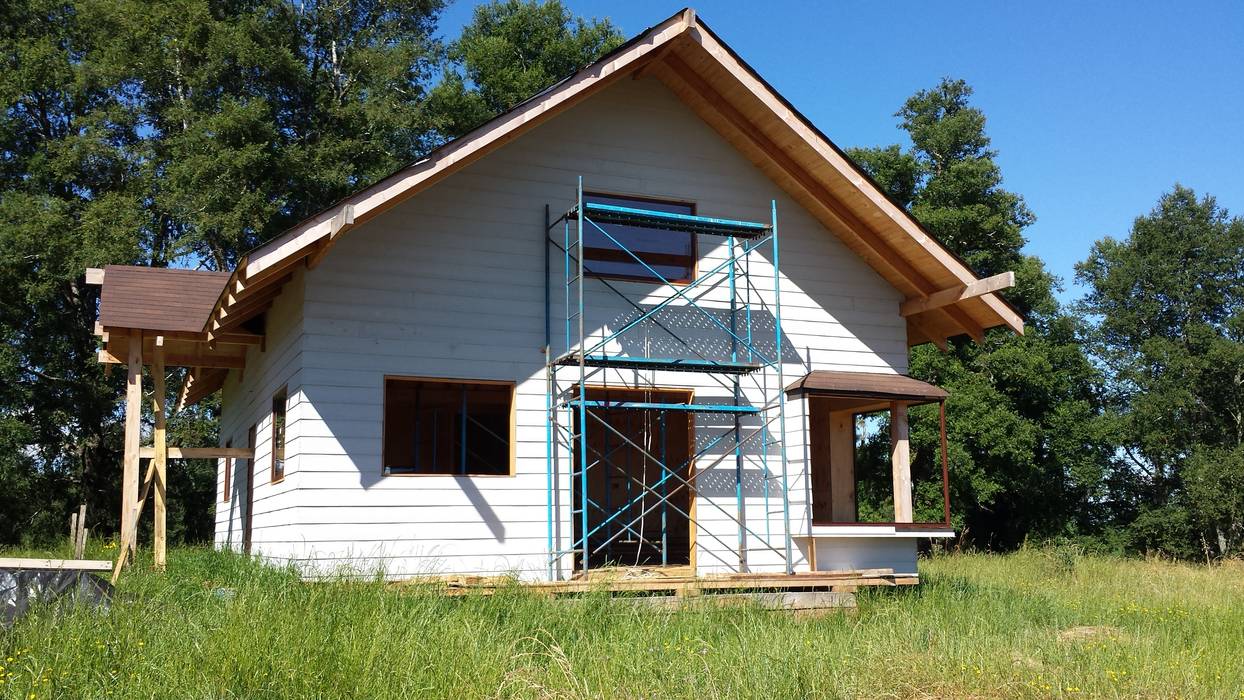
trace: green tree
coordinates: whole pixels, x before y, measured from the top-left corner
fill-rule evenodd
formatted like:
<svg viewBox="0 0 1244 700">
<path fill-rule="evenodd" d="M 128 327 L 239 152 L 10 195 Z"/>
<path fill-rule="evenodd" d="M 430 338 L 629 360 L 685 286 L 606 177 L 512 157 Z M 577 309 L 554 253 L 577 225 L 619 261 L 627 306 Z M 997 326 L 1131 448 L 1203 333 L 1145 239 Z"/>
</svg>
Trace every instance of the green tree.
<svg viewBox="0 0 1244 700">
<path fill-rule="evenodd" d="M 983 276 L 1014 269 L 1018 285 L 1004 294 L 1026 317 L 1026 333 L 1018 337 L 1003 328 L 989 331 L 983 344 L 955 338 L 946 353 L 926 344 L 911 350 L 910 373 L 950 391 L 947 407 L 952 504 L 959 527 L 977 544 L 1009 548 L 1029 537 L 1044 538 L 1085 535 L 1101 525 L 1092 505 L 1100 498 L 1103 473 L 1113 454 L 1097 393 L 1098 373 L 1079 346 L 1079 320 L 1061 308 L 1053 295 L 1058 282 L 1036 257 L 1023 254 L 1024 231 L 1035 219 L 1020 196 L 1002 188 L 1002 175 L 985 130 L 985 115 L 970 103 L 972 89 L 962 80 L 943 79 L 936 87 L 915 93 L 896 114 L 913 146 L 853 149 L 850 154 L 898 204 L 908 209 L 932 234 Z M 913 476 L 917 483 L 916 506 L 928 518 L 938 517 L 940 476 L 936 408 L 926 407 L 912 410 Z M 873 448 L 861 454 L 885 454 Z"/>
<path fill-rule="evenodd" d="M 448 50 L 454 65 L 436 91 L 435 100 L 440 114 L 447 117 L 443 125 L 452 135 L 460 135 L 518 104 L 593 61 L 622 43 L 623 37 L 609 21 L 575 17 L 559 0 L 496 0 L 475 8 L 473 19 Z"/>
<path fill-rule="evenodd" d="M 1199 199 L 1191 189 L 1176 185 L 1149 214 L 1136 219 L 1126 240 L 1107 238 L 1095 243 L 1087 260 L 1077 266 L 1077 278 L 1090 288 L 1081 306 L 1093 323 L 1092 348 L 1107 371 L 1107 396 L 1111 410 L 1117 415 L 1124 459 L 1111 476 L 1113 506 L 1129 527 L 1133 546 L 1190 556 L 1207 547 L 1221 556 L 1240 551 L 1244 532 L 1244 354 L 1244 219 L 1232 218 L 1208 196 Z"/>
<path fill-rule="evenodd" d="M 456 69 L 447 71 L 447 50 L 434 36 L 443 0 L 169 0 L 14 0 L 0 5 L 0 218 L 0 481 L 0 542 L 38 541 L 62 535 L 72 506 L 85 501 L 96 533 L 115 527 L 119 496 L 121 371 L 105 378 L 92 332 L 98 293 L 82 280 L 83 268 L 113 263 L 230 269 L 245 251 L 359 187 L 372 183 L 482 120 L 558 80 L 618 42 L 611 24 L 577 20 L 558 3 L 500 4 L 483 8 L 455 45 Z M 193 461 L 170 472 L 170 534 L 198 540 L 210 534 L 215 465 Z M 209 402 L 171 421 L 170 434 L 198 444 L 214 442 L 215 407 Z M 523 49 L 512 62 L 500 61 L 487 47 L 506 47 Z M 181 376 L 174 371 L 167 384 L 176 392 Z"/>
</svg>

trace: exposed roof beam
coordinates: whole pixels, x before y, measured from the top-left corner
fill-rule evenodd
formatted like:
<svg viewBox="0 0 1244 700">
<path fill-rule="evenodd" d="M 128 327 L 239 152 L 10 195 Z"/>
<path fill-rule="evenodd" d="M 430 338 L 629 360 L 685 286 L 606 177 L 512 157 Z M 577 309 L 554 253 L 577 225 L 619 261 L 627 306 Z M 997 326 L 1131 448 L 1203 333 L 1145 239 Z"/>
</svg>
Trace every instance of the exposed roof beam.
<svg viewBox="0 0 1244 700">
<path fill-rule="evenodd" d="M 937 332 L 926 326 L 922 320 L 913 317 L 907 319 L 909 326 L 918 333 L 918 337 L 913 338 L 909 338 L 909 345 L 917 345 L 923 342 L 931 342 L 940 350 L 944 352 L 948 349 L 948 345 L 946 341 L 945 334 Z"/>
<path fill-rule="evenodd" d="M 900 314 L 905 317 L 950 305 L 960 301 L 1009 288 L 1015 285 L 1015 275 L 1013 271 L 1010 271 L 972 282 L 968 284 L 946 289 L 925 296 L 905 300 L 900 306 Z"/>
<path fill-rule="evenodd" d="M 165 361 L 166 366 L 194 367 L 236 369 L 244 368 L 246 358 L 242 356 L 220 355 L 214 355 L 207 353 L 175 353 L 177 354 L 166 354 Z M 125 364 L 125 361 L 121 360 L 109 350 L 99 350 L 98 355 L 98 362 L 108 364 Z M 150 363 L 144 355 L 144 365 Z"/>
<path fill-rule="evenodd" d="M 765 105 L 844 177 L 856 185 L 860 193 L 904 231 L 931 256 L 965 284 L 975 279 L 975 275 L 966 265 L 927 233 L 912 216 L 891 201 L 859 172 L 851 161 L 790 106 L 727 46 L 705 27 L 692 33 L 699 45 L 721 65 L 726 68 L 753 97 Z M 978 298 L 1017 334 L 1023 334 L 1023 319 L 1000 298 L 992 294 L 984 294 Z M 966 313 L 960 313 L 955 321 L 960 322 L 966 317 Z M 974 321 L 969 324 L 980 328 Z M 973 337 L 978 336 L 968 328 Z"/>
<path fill-rule="evenodd" d="M 252 459 L 254 455 L 254 450 L 250 448 L 228 447 L 171 447 L 167 447 L 167 457 L 171 459 L 201 459 L 224 458 Z M 150 458 L 154 456 L 154 447 L 141 447 L 139 453 L 140 458 Z"/>
<path fill-rule="evenodd" d="M 829 211 L 840 224 L 836 229 L 843 229 L 866 246 L 875 258 L 881 261 L 912 286 L 923 291 L 932 291 L 936 288 L 909 263 L 897 255 L 860 219 L 840 204 L 824 186 L 813 178 L 782 149 L 732 105 L 675 52 L 664 57 L 669 69 L 660 73 L 662 79 L 672 78 L 681 83 L 739 134 L 747 139 L 761 153 Z"/>
<path fill-rule="evenodd" d="M 676 92 L 688 93 L 751 146 L 750 152 L 768 161 L 815 201 L 837 225 L 829 227 L 831 231 L 851 236 L 866 248 L 873 259 L 888 267 L 911 287 L 925 294 L 937 292 L 935 285 L 917 271 L 913 265 L 895 253 L 877 233 L 840 203 L 823 185 L 815 180 L 782 149 L 754 125 L 710 85 L 675 52 L 665 56 L 665 67 L 656 74 Z M 983 339 L 983 328 L 962 310 L 954 307 L 947 307 L 942 310 L 961 330 L 979 341 Z"/>
</svg>

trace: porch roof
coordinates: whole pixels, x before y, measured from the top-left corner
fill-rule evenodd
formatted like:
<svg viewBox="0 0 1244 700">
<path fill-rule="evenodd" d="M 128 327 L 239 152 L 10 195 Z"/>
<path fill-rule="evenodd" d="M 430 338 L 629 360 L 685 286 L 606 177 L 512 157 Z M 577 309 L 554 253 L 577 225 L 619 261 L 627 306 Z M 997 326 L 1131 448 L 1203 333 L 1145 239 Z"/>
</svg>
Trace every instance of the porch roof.
<svg viewBox="0 0 1244 700">
<path fill-rule="evenodd" d="M 813 370 L 786 387 L 786 393 L 793 395 L 804 394 L 829 397 L 902 401 L 914 404 L 940 402 L 949 396 L 948 392 L 932 384 L 901 374 L 820 370 Z"/>
</svg>

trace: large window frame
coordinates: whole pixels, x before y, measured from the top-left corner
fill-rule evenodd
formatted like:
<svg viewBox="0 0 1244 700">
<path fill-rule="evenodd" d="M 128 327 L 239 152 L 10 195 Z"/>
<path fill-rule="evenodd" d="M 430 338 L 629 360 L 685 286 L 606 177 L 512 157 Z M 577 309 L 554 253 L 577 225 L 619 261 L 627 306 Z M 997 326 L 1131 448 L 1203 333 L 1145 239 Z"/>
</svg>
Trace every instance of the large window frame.
<svg viewBox="0 0 1244 700">
<path fill-rule="evenodd" d="M 589 239 L 599 236 L 603 238 L 593 226 L 589 225 L 584 232 L 584 264 L 586 277 L 602 279 L 661 284 L 661 280 L 646 271 L 628 254 L 606 238 L 601 246 L 590 246 Z M 597 191 L 584 193 L 584 201 L 643 209 L 654 209 L 695 216 L 697 211 L 697 203 L 683 200 Z M 690 285 L 698 276 L 698 236 L 691 232 L 666 231 L 641 227 L 625 227 L 645 231 L 659 231 L 664 236 L 686 236 L 688 241 L 688 255 L 682 256 L 654 252 L 646 255 L 642 250 L 630 250 L 655 269 L 671 265 L 661 262 L 665 256 L 686 257 L 686 263 L 679 265 L 685 269 L 685 273 L 665 279 L 668 283 L 681 286 Z M 635 273 L 610 271 L 602 268 L 611 264 L 629 264 L 636 268 Z M 608 228 L 616 224 L 600 224 L 625 243 L 624 234 Z M 606 260 L 607 256 L 616 259 Z"/>
<path fill-rule="evenodd" d="M 381 475 L 387 477 L 459 477 L 482 478 L 513 477 L 516 473 L 516 381 L 398 375 L 384 375 L 382 382 L 382 400 Z M 505 430 L 506 442 L 504 464 L 487 471 L 455 468 L 451 470 L 439 470 L 434 462 L 429 468 L 418 464 L 398 464 L 397 455 L 390 454 L 390 440 L 394 438 L 397 418 L 390 415 L 391 397 L 390 390 L 395 387 L 413 384 L 426 385 L 430 387 L 441 385 L 458 385 L 473 386 L 493 390 L 504 389 L 507 405 L 505 412 Z M 416 446 L 413 452 L 418 453 L 420 447 Z"/>
</svg>

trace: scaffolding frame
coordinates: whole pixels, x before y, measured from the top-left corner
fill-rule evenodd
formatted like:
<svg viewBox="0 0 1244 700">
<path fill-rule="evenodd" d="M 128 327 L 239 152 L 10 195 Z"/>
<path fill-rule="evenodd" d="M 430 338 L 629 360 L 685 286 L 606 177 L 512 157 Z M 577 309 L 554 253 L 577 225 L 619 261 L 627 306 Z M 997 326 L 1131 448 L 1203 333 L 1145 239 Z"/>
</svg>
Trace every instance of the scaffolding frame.
<svg viewBox="0 0 1244 700">
<path fill-rule="evenodd" d="M 711 498 L 705 502 L 737 524 L 738 572 L 748 571 L 749 535 L 783 558 L 787 575 L 793 573 L 786 438 L 777 208 L 775 199 L 770 202 L 770 222 L 761 223 L 688 215 L 585 201 L 583 176 L 578 177 L 575 204 L 553 221 L 545 205 L 545 355 L 546 359 L 547 565 L 550 581 L 559 578 L 564 557 L 571 556 L 571 574 L 587 576 L 594 554 L 612 554 L 612 544 L 621 536 L 635 537 L 637 558 L 644 547 L 659 544 L 662 564 L 669 563 L 669 511 L 686 518 L 693 542 L 698 524 L 693 514 L 670 501 L 684 489 L 693 494 L 695 478 L 733 457 L 736 509 L 733 513 Z M 610 223 L 725 238 L 729 251 L 725 261 L 695 275 L 686 285 L 673 283 L 606 229 Z M 711 404 L 589 399 L 589 382 L 613 370 L 634 370 L 634 385 L 614 388 L 658 392 L 680 389 L 652 384 L 657 371 L 688 372 L 710 377 L 733 397 L 730 403 Z M 603 237 L 626 261 L 637 263 L 668 296 L 646 309 L 607 278 L 593 272 L 584 259 L 586 232 Z M 671 414 L 718 414 L 730 418 L 730 427 L 698 449 L 690 444 L 687 459 L 675 466 L 668 464 L 666 418 Z M 709 321 L 711 327 L 730 341 L 730 361 L 709 358 L 659 319 L 659 314 L 677 301 Z M 763 303 L 750 278 L 750 258 L 767 245 L 772 251 L 774 349 L 767 353 L 757 349 L 752 307 Z M 625 301 L 634 316 L 597 340 L 586 326 L 585 285 L 589 280 Z M 695 357 L 657 357 L 608 353 L 610 344 L 646 322 L 660 329 Z M 599 409 L 641 411 L 646 422 L 655 411 L 661 437 L 659 454 L 624 434 L 595 412 Z M 746 446 L 759 439 L 761 449 L 750 457 L 761 466 L 766 533 L 762 536 L 748 525 L 743 482 Z M 553 349 L 552 257 L 559 253 L 563 263 L 563 344 L 560 353 Z M 558 548 L 560 508 L 557 502 L 559 463 L 564 457 L 569 463 L 570 546 Z M 625 448 L 657 466 L 659 478 L 651 484 L 609 461 L 616 451 Z M 715 317 L 692 293 L 717 288 L 723 275 L 729 288 L 728 322 Z M 778 480 L 784 531 L 782 548 L 773 547 L 770 502 L 772 480 Z M 589 470 L 608 471 L 602 504 L 589 497 Z M 610 503 L 610 477 L 619 470 L 624 476 L 628 494 L 621 504 Z M 643 535 L 644 518 L 660 507 L 660 537 L 649 539 Z M 759 405 L 744 403 L 743 378 L 752 378 L 752 388 L 764 397 Z M 589 427 L 603 430 L 602 450 L 589 445 Z M 705 466 L 695 463 L 724 442 L 729 446 Z M 743 418 L 755 416 L 760 424 L 745 435 Z M 728 550 L 731 545 L 709 530 L 706 534 Z M 640 386 L 640 372 L 651 372 L 648 386 Z M 602 518 L 593 528 L 589 515 L 598 510 Z M 561 242 L 553 235 L 559 224 L 562 228 Z M 776 374 L 776 386 L 768 385 L 769 374 Z"/>
</svg>

